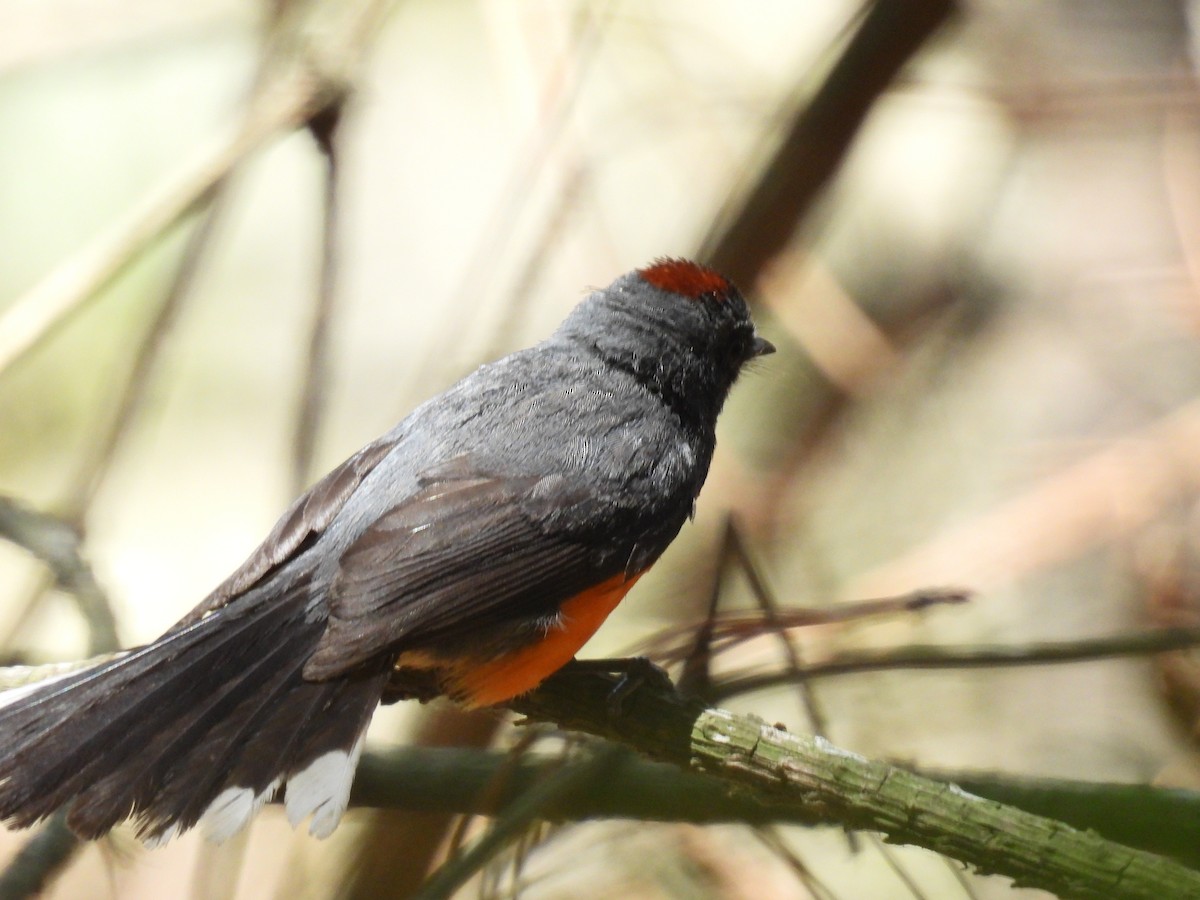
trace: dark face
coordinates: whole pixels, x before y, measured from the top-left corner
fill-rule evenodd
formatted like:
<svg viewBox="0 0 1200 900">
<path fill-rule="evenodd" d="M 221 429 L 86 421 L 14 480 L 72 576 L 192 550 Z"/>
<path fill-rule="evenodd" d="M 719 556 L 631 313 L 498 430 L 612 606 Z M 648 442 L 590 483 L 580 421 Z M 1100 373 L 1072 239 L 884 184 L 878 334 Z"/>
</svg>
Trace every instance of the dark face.
<svg viewBox="0 0 1200 900">
<path fill-rule="evenodd" d="M 661 397 L 686 426 L 711 432 L 729 389 L 746 361 L 775 349 L 757 336 L 744 299 L 734 286 L 715 271 L 685 260 L 669 259 L 623 275 L 606 288 L 590 295 L 565 321 L 558 334 L 592 349 L 614 367 L 634 375 L 647 389 Z"/>
<path fill-rule="evenodd" d="M 685 260 L 667 259 L 618 278 L 610 287 L 594 295 L 577 311 L 592 333 L 592 343 L 611 363 L 634 373 L 649 389 L 656 393 L 688 424 L 710 432 L 727 394 L 745 362 L 775 349 L 757 336 L 743 297 L 727 279 L 710 269 Z"/>
<path fill-rule="evenodd" d="M 724 292 L 706 294 L 689 301 L 703 308 L 707 322 L 702 330 L 711 339 L 702 354 L 712 363 L 722 383 L 731 387 L 742 367 L 751 359 L 774 352 L 774 346 L 757 335 L 744 300 L 736 288 L 730 284 Z"/>
</svg>

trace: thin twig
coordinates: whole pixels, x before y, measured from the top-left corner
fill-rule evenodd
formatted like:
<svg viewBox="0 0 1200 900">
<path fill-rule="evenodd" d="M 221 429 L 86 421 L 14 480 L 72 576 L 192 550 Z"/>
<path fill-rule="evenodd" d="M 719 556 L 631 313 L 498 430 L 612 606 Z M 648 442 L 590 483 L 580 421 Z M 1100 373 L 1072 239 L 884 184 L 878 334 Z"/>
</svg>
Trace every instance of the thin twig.
<svg viewBox="0 0 1200 900">
<path fill-rule="evenodd" d="M 837 895 L 819 879 L 793 849 L 786 844 L 780 836 L 778 829 L 772 828 L 756 828 L 752 832 L 772 853 L 781 859 L 795 875 L 814 900 L 837 900 Z"/>
<path fill-rule="evenodd" d="M 453 358 L 451 347 L 461 343 L 463 322 L 475 318 L 480 299 L 487 295 L 488 286 L 496 281 L 495 267 L 519 231 L 517 224 L 540 180 L 553 170 L 547 163 L 569 127 L 570 119 L 591 67 L 597 58 L 610 20 L 606 8 L 587 5 L 577 18 L 573 34 L 574 42 L 562 55 L 543 82 L 551 87 L 537 103 L 544 111 L 515 155 L 519 163 L 508 173 L 499 200 L 495 203 L 481 232 L 483 239 L 468 255 L 449 305 L 456 313 L 445 318 L 450 327 L 432 339 L 419 365 L 415 367 L 414 386 L 420 387 L 445 368 L 445 360 Z M 517 313 L 512 307 L 506 312 L 507 323 L 501 327 L 508 330 L 517 320 Z M 494 348 L 502 342 L 503 333 L 497 333 L 488 343 Z M 510 292 L 509 303 L 520 306 L 522 297 Z"/>
<path fill-rule="evenodd" d="M 302 126 L 342 94 L 363 57 L 363 49 L 391 7 L 391 0 L 362 0 L 332 7 L 336 14 L 316 16 L 320 20 L 297 27 L 298 36 L 293 58 L 275 68 L 253 100 L 244 122 L 229 134 L 217 136 L 104 232 L 0 314 L 0 373 L 12 365 L 84 307 L 148 247 L 207 199 L 217 184 L 246 159 L 280 134 Z"/>
<path fill-rule="evenodd" d="M 606 771 L 626 755 L 623 747 L 599 747 L 592 757 L 580 764 L 560 769 L 517 797 L 499 816 L 489 831 L 463 852 L 449 860 L 437 870 L 414 896 L 415 900 L 439 900 L 450 896 L 508 845 L 519 838 L 531 824 L 539 818 L 543 809 L 603 777 Z"/>
<path fill-rule="evenodd" d="M 485 804 L 501 796 L 521 760 L 544 735 L 542 731 L 530 728 L 507 753 L 509 764 L 497 771 L 495 779 L 482 789 L 480 798 Z M 460 816 L 449 836 L 448 845 L 450 854 L 458 854 L 462 852 L 470 829 L 475 816 L 468 814 Z M 565 756 L 560 755 L 559 759 L 560 763 L 566 762 Z M 497 803 L 496 808 L 502 808 L 503 804 Z"/>
<path fill-rule="evenodd" d="M 230 175 L 225 175 L 215 182 L 209 195 L 211 200 L 188 238 L 175 273 L 154 317 L 141 339 L 110 419 L 87 451 L 60 504 L 61 514 L 82 537 L 91 503 L 116 459 L 121 444 L 146 401 L 153 383 L 153 373 L 197 275 L 206 250 L 226 205 Z M 6 645 L 24 626 L 35 612 L 51 585 L 43 578 L 13 604 L 17 609 L 6 634 L 0 637 L 0 646 Z M 114 633 L 112 642 L 94 646 L 93 653 L 114 650 L 118 645 Z"/>
<path fill-rule="evenodd" d="M 978 900 L 977 895 L 968 877 L 967 869 L 964 865 L 957 861 L 943 856 L 941 858 L 961 888 L 965 897 L 969 900 Z"/>
<path fill-rule="evenodd" d="M 46 888 L 56 872 L 69 860 L 77 846 L 77 840 L 65 825 L 65 817 L 60 813 L 49 820 L 43 828 L 26 842 L 0 875 L 0 900 L 24 900 L 40 895 Z"/>
<path fill-rule="evenodd" d="M 763 613 L 766 625 L 776 637 L 784 653 L 788 668 L 793 671 L 802 671 L 801 654 L 789 631 L 780 621 L 779 606 L 760 569 L 752 558 L 732 515 L 727 522 L 727 534 L 731 549 L 745 573 L 757 602 Z M 827 722 L 810 682 L 799 682 L 801 702 L 813 733 L 824 737 L 828 737 Z"/>
<path fill-rule="evenodd" d="M 762 613 L 765 625 L 777 639 L 783 650 L 788 671 L 797 672 L 803 669 L 800 651 L 781 613 L 779 604 L 767 584 L 765 577 L 751 556 L 732 515 L 727 520 L 726 526 L 728 547 L 732 556 L 739 561 Z M 798 685 L 802 710 L 808 721 L 812 733 L 821 737 L 828 737 L 828 722 L 818 701 L 812 683 L 808 681 L 800 681 Z M 856 832 L 847 832 L 846 839 L 850 853 L 857 853 L 860 849 L 860 839 Z M 904 608 L 911 608 L 910 603 L 904 602 Z"/>
<path fill-rule="evenodd" d="M 706 613 L 700 623 L 693 628 L 682 633 L 686 639 L 676 648 L 669 648 L 670 633 L 656 635 L 648 644 L 648 655 L 665 663 L 681 661 L 682 665 L 677 682 L 681 690 L 691 695 L 704 697 L 708 695 L 712 682 L 712 661 L 714 654 L 713 648 L 718 611 L 725 573 L 728 563 L 728 541 L 723 539 L 718 550 L 717 563 L 713 571 Z"/>
<path fill-rule="evenodd" d="M 926 896 L 918 884 L 902 866 L 896 856 L 878 837 L 871 835 L 870 841 L 887 866 L 904 886 L 910 895 L 916 900 L 927 900 Z"/>
<path fill-rule="evenodd" d="M 116 622 L 108 599 L 83 556 L 80 538 L 77 530 L 61 519 L 40 513 L 9 497 L 0 496 L 0 536 L 25 548 L 46 564 L 56 583 L 73 595 L 89 630 L 89 644 L 92 654 L 111 651 L 119 645 Z"/>
<path fill-rule="evenodd" d="M 729 612 L 710 612 L 701 625 L 682 625 L 662 629 L 645 646 L 645 654 L 668 663 L 689 659 L 694 650 L 699 631 L 705 628 L 708 633 L 709 651 L 714 654 L 725 652 L 740 644 L 762 637 L 770 626 L 776 629 L 795 629 L 844 623 L 854 623 L 877 617 L 920 612 L 932 606 L 963 603 L 971 598 L 966 590 L 930 588 L 894 597 L 844 603 L 823 607 L 789 607 L 776 609 L 769 624 L 763 613 Z"/>
<path fill-rule="evenodd" d="M 337 134 L 346 98 L 343 94 L 309 120 L 308 127 L 324 160 L 321 229 L 321 256 L 300 401 L 292 445 L 291 486 L 293 494 L 299 494 L 306 488 L 312 475 L 316 444 L 329 390 L 331 337 L 336 298 L 338 231 L 340 200 L 340 156 L 337 149 Z"/>
<path fill-rule="evenodd" d="M 791 684 L 814 678 L 865 672 L 891 670 L 986 668 L 1072 663 L 1128 656 L 1138 656 L 1182 650 L 1200 646 L 1200 628 L 1167 628 L 1096 638 L 1067 641 L 1054 641 L 1007 646 L 1003 645 L 915 645 L 883 651 L 856 651 L 839 654 L 826 661 L 807 665 L 798 671 L 735 675 L 725 679 L 713 689 L 717 699 L 726 699 L 734 695 Z"/>
<path fill-rule="evenodd" d="M 211 199 L 188 238 L 175 273 L 154 317 L 140 341 L 115 410 L 108 425 L 94 442 L 66 495 L 64 515 L 79 524 L 116 458 L 120 444 L 145 403 L 152 383 L 154 371 L 195 280 L 212 237 L 227 205 L 229 179 L 227 175 L 217 181 L 209 195 Z"/>
<path fill-rule="evenodd" d="M 213 190 L 237 165 L 282 130 L 291 129 L 306 120 L 313 102 L 322 93 L 322 83 L 311 71 L 302 69 L 276 84 L 261 98 L 245 126 L 233 134 L 213 139 L 122 218 L 0 314 L 0 372 L 15 363 L 79 311 L 155 241 L 209 197 Z"/>
<path fill-rule="evenodd" d="M 456 812 L 433 809 L 429 814 L 388 815 L 373 817 L 334 877 L 339 883 L 338 900 L 376 900 L 379 884 L 384 883 L 398 896 L 408 896 L 420 886 L 439 858 L 453 829 Z M 419 748 L 440 747 L 468 747 L 481 749 L 487 747 L 503 723 L 503 717 L 489 712 L 465 711 L 448 704 L 438 704 L 423 711 L 415 726 L 408 734 L 408 744 Z M 480 789 L 486 793 L 492 790 L 486 785 Z"/>
<path fill-rule="evenodd" d="M 116 618 L 110 603 L 83 556 L 79 531 L 66 522 L 34 511 L 9 498 L 0 497 L 0 534 L 28 549 L 46 563 L 55 581 L 73 596 L 87 627 L 88 641 L 92 653 L 114 651 L 119 644 Z M 0 875 L 0 900 L 17 900 L 38 894 L 59 868 L 66 865 L 79 845 L 78 839 L 68 830 L 61 815 L 53 818 L 27 841 Z M 70 667 L 55 666 L 53 674 L 59 674 Z"/>
<path fill-rule="evenodd" d="M 876 0 L 865 5 L 868 10 L 815 96 L 799 112 L 758 182 L 729 221 L 721 224 L 705 242 L 702 256 L 737 283 L 750 286 L 785 245 L 816 197 L 832 177 L 875 101 L 892 83 L 898 72 L 955 10 L 954 0 Z"/>
</svg>

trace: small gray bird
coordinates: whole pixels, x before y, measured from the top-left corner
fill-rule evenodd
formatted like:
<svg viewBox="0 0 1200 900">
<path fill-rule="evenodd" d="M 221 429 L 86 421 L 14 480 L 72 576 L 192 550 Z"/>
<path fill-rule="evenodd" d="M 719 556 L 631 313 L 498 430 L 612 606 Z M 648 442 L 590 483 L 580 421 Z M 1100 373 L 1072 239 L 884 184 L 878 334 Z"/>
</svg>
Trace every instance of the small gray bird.
<svg viewBox="0 0 1200 900">
<path fill-rule="evenodd" d="M 546 341 L 478 369 L 348 459 L 292 504 L 257 551 L 197 607 L 157 641 L 105 664 L 0 695 L 0 819 L 25 827 L 66 805 L 68 825 L 82 837 L 97 837 L 132 815 L 144 840 L 155 845 L 201 821 L 216 841 L 236 833 L 280 788 L 293 826 L 311 814 L 310 833 L 326 837 L 344 812 L 367 725 L 378 702 L 444 695 L 471 708 L 500 703 L 530 690 L 571 660 L 637 580 L 662 554 L 691 513 L 714 452 L 716 418 L 743 364 L 775 349 L 756 333 L 742 296 L 722 275 L 687 260 L 661 259 L 590 294 Z"/>
</svg>

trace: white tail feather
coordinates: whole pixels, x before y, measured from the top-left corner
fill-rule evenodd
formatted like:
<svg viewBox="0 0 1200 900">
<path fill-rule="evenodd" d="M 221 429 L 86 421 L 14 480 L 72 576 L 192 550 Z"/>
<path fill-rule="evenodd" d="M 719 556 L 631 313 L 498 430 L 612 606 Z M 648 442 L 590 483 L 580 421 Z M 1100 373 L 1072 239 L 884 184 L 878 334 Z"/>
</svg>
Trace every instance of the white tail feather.
<svg viewBox="0 0 1200 900">
<path fill-rule="evenodd" d="M 248 787 L 233 787 L 225 789 L 210 804 L 202 815 L 200 823 L 204 830 L 206 839 L 217 844 L 223 843 L 247 826 L 258 812 L 276 793 L 282 782 L 278 777 L 263 791 L 256 794 Z"/>
<path fill-rule="evenodd" d="M 331 751 L 319 757 L 303 770 L 288 779 L 285 797 L 287 817 L 294 829 L 311 812 L 313 816 L 309 829 L 310 834 L 319 838 L 326 838 L 334 831 L 347 807 L 354 774 L 365 740 L 365 728 L 349 752 L 341 750 Z"/>
<path fill-rule="evenodd" d="M 142 842 L 145 847 L 150 850 L 154 850 L 166 845 L 180 833 L 180 828 L 177 823 L 169 826 L 162 831 L 144 838 Z"/>
</svg>

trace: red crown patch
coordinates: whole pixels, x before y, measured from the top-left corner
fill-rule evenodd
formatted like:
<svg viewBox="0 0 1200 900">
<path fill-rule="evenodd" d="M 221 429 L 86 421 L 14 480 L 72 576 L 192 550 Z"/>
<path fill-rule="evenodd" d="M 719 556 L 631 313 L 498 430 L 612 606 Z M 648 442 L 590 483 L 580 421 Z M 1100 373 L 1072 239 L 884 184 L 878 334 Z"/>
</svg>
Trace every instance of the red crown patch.
<svg viewBox="0 0 1200 900">
<path fill-rule="evenodd" d="M 637 271 L 641 278 L 648 283 L 660 289 L 695 299 L 707 294 L 725 295 L 731 288 L 731 284 L 724 276 L 711 269 L 688 260 L 676 258 L 659 258 L 651 265 Z"/>
</svg>

